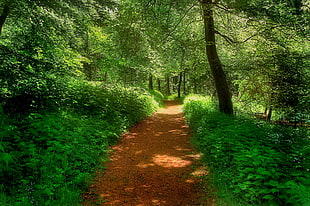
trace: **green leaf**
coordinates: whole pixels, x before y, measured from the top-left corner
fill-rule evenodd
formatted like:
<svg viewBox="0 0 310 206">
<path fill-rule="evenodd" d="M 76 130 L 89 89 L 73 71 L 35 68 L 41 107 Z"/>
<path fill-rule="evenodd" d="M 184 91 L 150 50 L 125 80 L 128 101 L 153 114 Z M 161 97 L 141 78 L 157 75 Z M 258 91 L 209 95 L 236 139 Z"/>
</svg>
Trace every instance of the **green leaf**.
<svg viewBox="0 0 310 206">
<path fill-rule="evenodd" d="M 273 200 L 275 197 L 272 195 L 266 195 L 262 197 L 264 198 L 263 199 L 269 200 Z"/>
<path fill-rule="evenodd" d="M 49 188 L 45 188 L 44 191 L 44 193 L 50 196 L 54 195 L 54 191 L 53 193 Z"/>
</svg>

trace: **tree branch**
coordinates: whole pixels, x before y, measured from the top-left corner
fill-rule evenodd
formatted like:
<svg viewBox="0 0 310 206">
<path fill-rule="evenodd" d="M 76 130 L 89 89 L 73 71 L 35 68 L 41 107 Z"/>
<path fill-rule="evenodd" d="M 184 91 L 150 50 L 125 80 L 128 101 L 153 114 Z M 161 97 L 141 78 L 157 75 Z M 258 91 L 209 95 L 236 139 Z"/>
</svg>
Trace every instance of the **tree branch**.
<svg viewBox="0 0 310 206">
<path fill-rule="evenodd" d="M 215 33 L 219 35 L 225 39 L 228 43 L 233 44 L 237 44 L 244 43 L 248 41 L 254 37 L 255 37 L 268 30 L 271 30 L 276 28 L 279 26 L 272 26 L 272 27 L 264 29 L 265 30 L 256 33 L 252 35 L 241 41 L 237 41 L 228 36 L 223 34 L 218 31 L 215 31 Z"/>
<path fill-rule="evenodd" d="M 231 8 L 229 8 L 226 6 L 222 4 L 218 4 L 220 3 L 216 4 L 216 7 L 223 10 L 227 12 L 230 12 L 231 10 Z"/>
<path fill-rule="evenodd" d="M 227 42 L 232 44 L 233 43 L 238 43 L 236 41 L 226 35 L 223 34 L 216 30 L 215 29 L 215 34 L 217 34 L 224 38 Z"/>
<path fill-rule="evenodd" d="M 193 5 L 186 10 L 184 14 L 179 20 L 176 25 L 175 25 L 170 33 L 173 33 L 176 29 L 178 26 L 182 21 L 188 13 L 195 5 L 194 3 Z"/>
<path fill-rule="evenodd" d="M 195 5 L 196 7 L 196 3 L 195 3 L 187 9 L 184 14 L 178 21 L 175 25 L 172 30 L 169 31 L 169 32 L 163 40 L 165 40 L 174 33 L 177 28 L 179 25 L 183 20 L 189 12 Z"/>
</svg>

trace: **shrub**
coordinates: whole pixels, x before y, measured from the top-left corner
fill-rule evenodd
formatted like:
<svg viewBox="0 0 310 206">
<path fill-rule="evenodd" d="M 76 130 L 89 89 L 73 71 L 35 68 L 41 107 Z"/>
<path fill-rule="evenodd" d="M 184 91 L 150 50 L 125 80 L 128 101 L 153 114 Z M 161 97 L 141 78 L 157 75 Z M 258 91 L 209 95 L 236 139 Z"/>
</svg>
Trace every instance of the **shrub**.
<svg viewBox="0 0 310 206">
<path fill-rule="evenodd" d="M 160 91 L 154 90 L 148 90 L 151 95 L 152 95 L 154 99 L 158 104 L 161 108 L 163 105 L 164 96 L 163 95 Z"/>
<path fill-rule="evenodd" d="M 32 114 L 21 122 L 15 123 L 14 127 L 7 129 L 2 137 L 2 142 L 5 146 L 2 152 L 2 164 L 7 166 L 2 168 L 0 179 L 2 184 L 5 189 L 4 192 L 9 196 L 17 196 L 13 201 L 23 205 L 61 205 L 58 197 L 72 190 L 76 195 L 80 195 L 75 191 L 83 188 L 89 175 L 104 155 L 107 149 L 108 139 L 116 136 L 119 128 L 112 128 L 108 123 L 101 119 L 93 118 L 84 119 L 79 116 L 66 113 L 60 114 L 50 114 L 44 115 L 36 114 Z M 78 196 L 76 196 L 74 201 L 78 201 Z"/>
<path fill-rule="evenodd" d="M 48 112 L 33 112 L 16 119 L 7 117 L 0 109 L 0 205 L 20 206 L 47 205 L 78 205 L 82 189 L 86 187 L 93 170 L 99 166 L 106 157 L 107 148 L 109 144 L 115 143 L 122 132 L 131 125 L 154 112 L 159 105 L 146 90 L 133 87 L 127 88 L 116 85 L 96 85 L 86 82 L 69 82 L 70 87 L 66 90 L 60 99 L 58 111 Z"/>
<path fill-rule="evenodd" d="M 59 105 L 63 99 L 67 89 L 67 76 L 72 74 L 61 64 L 55 63 L 52 59 L 38 58 L 31 55 L 26 51 L 19 51 L 10 47 L 3 45 L 3 42 L 0 42 L 0 101 L 5 113 L 12 116 L 23 115 L 27 115 L 32 112 L 38 112 L 41 110 L 48 110 L 50 111 L 59 107 Z"/>
<path fill-rule="evenodd" d="M 94 85 L 87 82 L 75 81 L 71 83 L 68 101 L 65 102 L 65 106 L 73 108 L 77 112 L 83 115 L 99 115 L 97 114 L 105 115 L 106 118 L 118 118 L 120 117 L 125 120 L 126 124 L 132 125 L 133 123 L 141 120 L 146 116 L 150 115 L 155 112 L 159 105 L 148 91 L 142 88 L 136 87 L 126 87 L 119 85 L 114 85 L 99 83 Z"/>
<path fill-rule="evenodd" d="M 237 205 L 309 205 L 309 184 L 310 172 L 309 157 L 309 138 L 308 131 L 300 129 L 295 130 L 278 126 L 265 124 L 242 118 L 228 116 L 219 112 L 214 109 L 214 105 L 208 98 L 198 97 L 189 97 L 185 102 L 184 108 L 187 119 L 195 134 L 195 140 L 199 149 L 204 153 L 206 162 L 210 167 L 213 174 L 213 184 L 215 184 L 219 192 L 219 197 L 223 197 L 228 205 L 233 205 L 232 201 Z M 232 199 L 228 204 L 228 198 Z"/>
</svg>

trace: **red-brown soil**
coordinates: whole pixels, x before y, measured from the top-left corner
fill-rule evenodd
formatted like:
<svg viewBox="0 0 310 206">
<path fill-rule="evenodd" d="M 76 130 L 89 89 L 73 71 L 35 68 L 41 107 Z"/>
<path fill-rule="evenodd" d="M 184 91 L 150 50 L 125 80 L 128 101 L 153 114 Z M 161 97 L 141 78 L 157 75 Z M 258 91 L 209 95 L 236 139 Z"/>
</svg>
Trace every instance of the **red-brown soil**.
<svg viewBox="0 0 310 206">
<path fill-rule="evenodd" d="M 181 107 L 174 101 L 165 101 L 165 108 L 160 109 L 152 116 L 147 118 L 132 128 L 129 132 L 124 134 L 117 145 L 112 147 L 111 160 L 104 165 L 106 169 L 98 173 L 95 182 L 89 188 L 89 193 L 85 194 L 85 198 L 84 205 L 91 205 L 90 202 L 96 205 L 114 205 L 143 206 L 163 205 L 172 206 L 189 206 L 200 205 L 213 206 L 212 198 L 205 198 L 206 194 L 202 191 L 201 176 L 209 174 L 201 165 L 199 161 L 200 154 L 195 151 L 190 143 L 190 132 L 184 120 Z"/>
</svg>

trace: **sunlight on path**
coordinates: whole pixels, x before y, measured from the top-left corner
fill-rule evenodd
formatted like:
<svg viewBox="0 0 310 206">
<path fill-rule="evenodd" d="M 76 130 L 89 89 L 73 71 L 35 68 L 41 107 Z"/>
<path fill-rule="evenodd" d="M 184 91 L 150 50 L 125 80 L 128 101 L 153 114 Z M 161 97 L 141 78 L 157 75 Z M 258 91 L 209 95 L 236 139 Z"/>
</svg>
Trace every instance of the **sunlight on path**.
<svg viewBox="0 0 310 206">
<path fill-rule="evenodd" d="M 159 110 L 155 113 L 162 114 L 180 114 L 182 113 L 182 109 L 183 109 L 182 105 L 177 104 L 173 101 L 166 101 L 165 103 L 165 107 L 163 108 L 157 109 Z"/>
<path fill-rule="evenodd" d="M 102 172 L 98 172 L 96 180 L 94 184 L 90 186 L 84 205 L 91 205 L 86 202 L 97 202 L 96 205 L 115 205 L 144 206 L 163 205 L 172 206 L 176 205 L 183 206 L 191 206 L 198 205 L 213 206 L 212 198 L 204 199 L 205 194 L 202 193 L 201 184 L 201 176 L 208 175 L 208 172 L 199 160 L 201 155 L 194 150 L 190 144 L 190 140 L 189 129 L 186 124 L 182 112 L 182 107 L 174 101 L 167 101 L 164 108 L 159 109 L 155 114 L 139 123 L 121 138 L 119 144 L 112 147 L 111 161 L 105 164 L 106 169 Z"/>
</svg>

